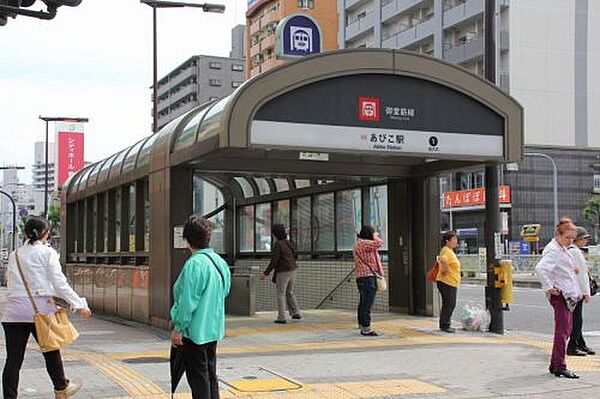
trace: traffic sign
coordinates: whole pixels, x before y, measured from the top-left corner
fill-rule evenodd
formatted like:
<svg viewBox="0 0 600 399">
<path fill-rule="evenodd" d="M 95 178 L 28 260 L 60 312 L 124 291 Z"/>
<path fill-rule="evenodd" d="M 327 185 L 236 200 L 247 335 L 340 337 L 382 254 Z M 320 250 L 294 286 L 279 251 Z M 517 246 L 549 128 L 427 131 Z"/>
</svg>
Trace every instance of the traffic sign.
<svg viewBox="0 0 600 399">
<path fill-rule="evenodd" d="M 18 213 L 21 218 L 24 218 L 28 216 L 28 212 L 27 209 L 20 209 Z"/>
</svg>

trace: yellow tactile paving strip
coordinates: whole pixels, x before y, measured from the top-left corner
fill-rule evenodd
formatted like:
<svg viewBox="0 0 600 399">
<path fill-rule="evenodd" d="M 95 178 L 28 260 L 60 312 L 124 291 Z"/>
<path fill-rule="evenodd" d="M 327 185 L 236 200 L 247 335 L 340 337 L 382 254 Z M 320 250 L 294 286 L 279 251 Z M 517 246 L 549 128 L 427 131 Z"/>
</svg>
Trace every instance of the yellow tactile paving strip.
<svg viewBox="0 0 600 399">
<path fill-rule="evenodd" d="M 433 394 L 446 392 L 446 390 L 437 386 L 426 383 L 422 381 L 411 379 L 391 379 L 387 380 L 379 380 L 355 382 L 347 382 L 324 384 L 316 384 L 306 385 L 301 389 L 293 391 L 281 392 L 258 392 L 249 394 L 230 390 L 221 391 L 221 399 L 252 399 L 257 398 L 264 399 L 279 398 L 284 397 L 287 399 L 361 399 L 414 394 Z M 175 399 L 191 399 L 191 394 L 187 393 L 175 394 Z M 167 398 L 171 395 L 162 394 L 161 396 L 156 395 L 145 396 L 145 398 Z M 132 399 L 137 398 L 136 396 L 129 396 L 121 399 Z M 265 388 L 270 384 L 265 380 Z M 262 382 L 258 379 L 257 385 Z"/>
</svg>

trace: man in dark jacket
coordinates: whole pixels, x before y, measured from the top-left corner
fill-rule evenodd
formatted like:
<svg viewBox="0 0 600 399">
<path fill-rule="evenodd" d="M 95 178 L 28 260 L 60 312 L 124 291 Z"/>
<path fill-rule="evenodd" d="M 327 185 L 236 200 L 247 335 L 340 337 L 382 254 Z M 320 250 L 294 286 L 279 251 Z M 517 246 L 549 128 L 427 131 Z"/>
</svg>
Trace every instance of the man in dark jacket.
<svg viewBox="0 0 600 399">
<path fill-rule="evenodd" d="M 292 245 L 287 238 L 287 233 L 285 227 L 281 224 L 277 224 L 273 226 L 272 233 L 276 240 L 274 244 L 271 260 L 266 270 L 262 273 L 261 280 L 265 280 L 273 269 L 275 274 L 273 279 L 276 284 L 278 301 L 278 318 L 273 322 L 281 324 L 287 323 L 285 315 L 286 305 L 290 314 L 293 319 L 301 319 L 296 299 L 293 290 L 293 285 L 297 269 L 296 252 Z"/>
</svg>

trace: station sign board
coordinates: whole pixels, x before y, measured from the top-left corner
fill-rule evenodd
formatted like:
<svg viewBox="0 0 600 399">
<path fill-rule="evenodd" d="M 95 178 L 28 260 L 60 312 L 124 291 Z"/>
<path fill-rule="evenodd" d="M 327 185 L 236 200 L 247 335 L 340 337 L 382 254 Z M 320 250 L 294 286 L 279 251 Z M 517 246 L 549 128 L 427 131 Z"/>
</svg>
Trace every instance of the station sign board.
<svg viewBox="0 0 600 399">
<path fill-rule="evenodd" d="M 320 53 L 322 48 L 322 35 L 321 30 L 316 20 L 305 14 L 294 14 L 285 18 L 278 23 L 276 30 L 276 57 L 280 59 L 291 59 Z"/>
<path fill-rule="evenodd" d="M 393 155 L 414 155 L 428 158 L 466 156 L 488 159 L 502 159 L 504 155 L 505 118 L 482 103 L 463 93 L 446 86 L 427 80 L 409 76 L 367 73 L 326 79 L 289 91 L 271 100 L 259 108 L 252 123 L 250 135 L 251 145 L 259 147 L 284 147 L 320 149 L 328 151 L 344 151 L 362 153 L 385 153 Z"/>
<path fill-rule="evenodd" d="M 64 182 L 71 176 L 76 173 L 84 167 L 84 125 L 80 123 L 59 122 L 55 124 L 56 138 L 55 142 L 56 148 L 56 158 L 55 181 L 56 187 L 61 187 Z"/>
</svg>

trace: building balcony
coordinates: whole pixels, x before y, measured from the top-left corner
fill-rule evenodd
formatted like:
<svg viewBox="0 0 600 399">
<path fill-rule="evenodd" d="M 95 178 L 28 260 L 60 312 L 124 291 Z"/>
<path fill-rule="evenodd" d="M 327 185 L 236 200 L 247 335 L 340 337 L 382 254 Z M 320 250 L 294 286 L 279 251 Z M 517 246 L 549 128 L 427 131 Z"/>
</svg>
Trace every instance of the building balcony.
<svg viewBox="0 0 600 399">
<path fill-rule="evenodd" d="M 370 30 L 374 29 L 375 16 L 374 12 L 370 12 L 364 17 L 356 20 L 346 26 L 345 31 L 346 41 L 351 40 L 369 31 Z"/>
<path fill-rule="evenodd" d="M 484 39 L 483 35 L 481 36 L 477 36 L 473 38 L 467 42 L 463 44 L 452 47 L 444 50 L 444 60 L 452 63 L 459 64 L 463 63 L 475 58 L 482 57 L 484 49 Z"/>
<path fill-rule="evenodd" d="M 251 24 L 249 28 L 249 32 L 250 36 L 251 36 L 257 33 L 260 29 L 261 28 L 260 21 L 258 18 L 254 23 Z"/>
<path fill-rule="evenodd" d="M 509 38 L 510 40 L 509 31 L 507 30 L 501 30 L 499 33 L 499 39 L 498 41 L 500 48 L 501 51 L 508 51 L 509 49 Z"/>
<path fill-rule="evenodd" d="M 508 72 L 502 72 L 500 73 L 499 74 L 499 78 L 498 85 L 505 93 L 509 93 L 510 91 L 510 77 Z"/>
<path fill-rule="evenodd" d="M 197 68 L 195 66 L 191 66 L 184 70 L 172 79 L 170 79 L 167 83 L 159 84 L 158 87 L 158 97 L 168 94 L 171 89 L 190 77 L 196 75 Z"/>
<path fill-rule="evenodd" d="M 265 49 L 274 48 L 276 43 L 276 37 L 275 33 L 264 38 L 261 42 L 261 50 L 263 50 L 264 52 Z"/>
<path fill-rule="evenodd" d="M 263 72 L 273 68 L 282 64 L 283 62 L 279 60 L 274 57 L 267 59 L 261 64 L 261 72 Z"/>
<path fill-rule="evenodd" d="M 444 29 L 448 28 L 475 17 L 484 13 L 484 0 L 468 0 L 465 2 L 457 6 L 444 11 L 443 16 L 443 27 Z"/>
<path fill-rule="evenodd" d="M 260 20 L 260 25 L 261 27 L 265 27 L 269 24 L 274 22 L 278 22 L 281 18 L 281 14 L 282 13 L 273 11 L 264 15 Z"/>
<path fill-rule="evenodd" d="M 261 52 L 261 45 L 262 41 L 261 41 L 257 43 L 250 48 L 250 57 L 252 58 L 254 57 Z"/>
<path fill-rule="evenodd" d="M 409 9 L 427 1 L 428 0 L 388 0 L 387 3 L 384 0 L 382 8 L 382 22 L 386 23 L 385 22 L 401 14 Z"/>
<path fill-rule="evenodd" d="M 430 18 L 412 27 L 401 32 L 397 32 L 386 39 L 382 42 L 382 48 L 390 48 L 401 49 L 421 41 L 434 34 L 434 18 Z"/>
<path fill-rule="evenodd" d="M 346 10 L 350 10 L 360 5 L 368 2 L 370 0 L 346 0 L 345 4 L 345 8 Z"/>
</svg>

